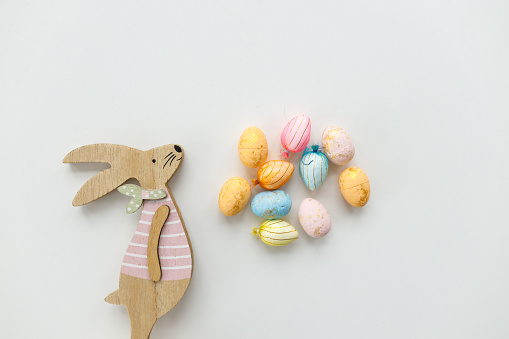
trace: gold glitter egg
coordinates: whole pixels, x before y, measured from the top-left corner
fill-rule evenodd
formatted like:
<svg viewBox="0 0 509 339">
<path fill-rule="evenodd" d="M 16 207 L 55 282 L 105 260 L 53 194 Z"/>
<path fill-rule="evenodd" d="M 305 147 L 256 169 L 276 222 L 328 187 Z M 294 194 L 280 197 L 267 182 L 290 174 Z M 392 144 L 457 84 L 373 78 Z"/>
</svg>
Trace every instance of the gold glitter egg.
<svg viewBox="0 0 509 339">
<path fill-rule="evenodd" d="M 252 126 L 244 130 L 239 140 L 238 147 L 238 151 L 239 157 L 242 163 L 246 166 L 251 168 L 255 168 L 259 167 L 262 163 L 266 161 L 267 156 L 268 152 L 268 148 L 267 141 L 263 132 L 257 127 Z"/>
<path fill-rule="evenodd" d="M 355 207 L 360 207 L 364 206 L 368 202 L 370 195 L 370 183 L 366 174 L 363 170 L 357 167 L 351 167 L 344 170 L 341 174 L 339 178 L 339 184 L 341 192 L 346 201 L 351 205 Z"/>
<path fill-rule="evenodd" d="M 233 177 L 228 180 L 222 187 L 219 196 L 218 202 L 219 208 L 222 213 L 227 216 L 232 216 L 238 214 L 247 204 L 249 200 L 251 193 L 251 187 L 245 179 L 237 177 Z"/>
</svg>

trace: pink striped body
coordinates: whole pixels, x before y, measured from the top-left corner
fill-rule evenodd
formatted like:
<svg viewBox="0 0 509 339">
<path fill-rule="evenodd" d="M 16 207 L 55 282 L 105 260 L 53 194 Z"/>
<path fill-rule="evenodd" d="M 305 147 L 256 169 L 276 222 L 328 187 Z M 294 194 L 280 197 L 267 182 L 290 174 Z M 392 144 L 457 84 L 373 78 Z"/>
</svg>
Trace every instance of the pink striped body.
<svg viewBox="0 0 509 339">
<path fill-rule="evenodd" d="M 297 152 L 303 151 L 306 147 L 310 139 L 311 129 L 311 125 L 310 120 L 308 116 L 303 114 L 292 119 L 288 123 L 285 127 L 281 135 L 281 142 L 284 148 L 288 151 L 296 153 Z"/>
<path fill-rule="evenodd" d="M 166 198 L 158 200 L 144 200 L 142 213 L 135 233 L 130 243 L 122 263 L 121 273 L 132 276 L 144 279 L 150 279 L 148 271 L 147 251 L 148 247 L 148 238 L 153 217 L 156 210 L 163 205 L 167 205 L 170 209 L 170 213 L 161 231 L 158 251 L 161 268 L 161 280 L 179 280 L 191 277 L 192 263 L 191 250 L 181 221 L 168 191 L 164 189 L 167 194 Z"/>
</svg>

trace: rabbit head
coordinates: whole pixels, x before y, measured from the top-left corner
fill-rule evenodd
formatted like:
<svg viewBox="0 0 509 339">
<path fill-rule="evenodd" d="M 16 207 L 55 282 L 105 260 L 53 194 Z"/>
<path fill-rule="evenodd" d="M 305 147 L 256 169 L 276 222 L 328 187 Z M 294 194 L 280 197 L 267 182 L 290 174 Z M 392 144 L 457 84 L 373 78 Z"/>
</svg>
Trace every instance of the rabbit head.
<svg viewBox="0 0 509 339">
<path fill-rule="evenodd" d="M 170 144 L 151 149 L 147 151 L 143 152 L 142 158 L 139 164 L 138 174 L 137 178 L 144 189 L 158 189 L 163 188 L 178 168 L 183 158 L 183 151 L 182 146 Z"/>
<path fill-rule="evenodd" d="M 182 147 L 174 144 L 170 144 L 144 151 L 120 145 L 108 144 L 94 144 L 81 147 L 74 150 L 67 154 L 63 161 L 65 163 L 94 162 L 109 163 L 111 167 L 101 172 L 87 181 L 76 194 L 73 201 L 74 206 L 84 205 L 101 197 L 115 189 L 131 178 L 136 178 L 140 183 L 143 189 L 159 189 L 164 188 L 167 182 L 171 178 L 182 162 L 184 153 Z"/>
</svg>

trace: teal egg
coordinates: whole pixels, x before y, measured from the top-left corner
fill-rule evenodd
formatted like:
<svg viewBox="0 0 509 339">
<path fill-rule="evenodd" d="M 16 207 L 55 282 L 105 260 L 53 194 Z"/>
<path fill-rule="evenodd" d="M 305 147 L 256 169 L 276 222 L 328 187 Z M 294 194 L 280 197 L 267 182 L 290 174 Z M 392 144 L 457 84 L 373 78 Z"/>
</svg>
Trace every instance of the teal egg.
<svg viewBox="0 0 509 339">
<path fill-rule="evenodd" d="M 309 189 L 314 191 L 323 184 L 327 176 L 328 172 L 328 160 L 325 154 L 318 150 L 318 146 L 315 145 L 310 148 L 307 148 L 303 154 L 299 164 L 299 172 L 302 179 L 306 185 Z"/>
<path fill-rule="evenodd" d="M 251 203 L 251 208 L 254 214 L 260 217 L 267 219 L 278 219 L 283 217 L 289 213 L 292 204 L 290 196 L 285 192 L 281 190 L 276 190 L 272 191 L 265 191 L 257 194 L 253 199 Z"/>
</svg>

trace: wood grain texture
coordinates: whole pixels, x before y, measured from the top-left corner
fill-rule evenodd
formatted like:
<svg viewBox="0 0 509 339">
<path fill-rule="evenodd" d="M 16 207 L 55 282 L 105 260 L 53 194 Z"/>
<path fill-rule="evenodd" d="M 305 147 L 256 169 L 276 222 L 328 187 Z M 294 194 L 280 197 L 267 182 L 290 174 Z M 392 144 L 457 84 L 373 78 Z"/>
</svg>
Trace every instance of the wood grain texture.
<svg viewBox="0 0 509 339">
<path fill-rule="evenodd" d="M 111 165 L 111 168 L 105 170 L 88 180 L 77 193 L 73 200 L 73 206 L 80 206 L 93 201 L 105 195 L 118 187 L 130 178 L 136 178 L 144 189 L 160 189 L 165 185 L 177 169 L 183 157 L 183 149 L 178 145 L 166 145 L 145 151 L 143 151 L 125 146 L 113 144 L 92 144 L 75 149 L 66 155 L 63 160 L 64 163 L 73 163 L 94 162 L 107 163 Z M 165 161 L 165 156 L 174 150 L 174 147 L 178 147 L 182 150 L 179 152 L 180 160 L 174 162 L 170 165 L 165 166 L 165 171 L 161 170 Z"/>
<path fill-rule="evenodd" d="M 124 146 L 112 144 L 94 144 L 81 147 L 74 150 L 67 154 L 63 161 L 65 163 L 102 162 L 110 164 L 111 168 L 105 170 L 88 180 L 77 193 L 73 201 L 73 206 L 80 206 L 95 200 L 103 196 L 119 186 L 124 182 L 131 178 L 136 177 L 136 169 L 141 161 L 143 151 Z"/>
<path fill-rule="evenodd" d="M 150 277 L 155 283 L 161 279 L 161 270 L 158 252 L 159 239 L 161 231 L 166 220 L 170 212 L 168 205 L 164 205 L 159 207 L 155 213 L 151 225 L 148 241 L 147 257 L 148 261 L 148 269 Z"/>
<path fill-rule="evenodd" d="M 64 163 L 96 162 L 109 163 L 112 167 L 99 173 L 87 181 L 76 194 L 73 201 L 73 205 L 78 206 L 94 201 L 115 189 L 131 178 L 136 178 L 144 190 L 157 190 L 165 187 L 175 207 L 175 211 L 178 215 L 188 241 L 192 262 L 193 252 L 187 229 L 177 204 L 167 184 L 168 181 L 179 167 L 184 155 L 183 149 L 178 145 L 166 145 L 146 151 L 142 151 L 125 146 L 110 144 L 95 144 L 78 148 L 70 152 L 64 159 Z M 150 279 L 144 279 L 120 273 L 119 289 L 108 295 L 105 299 L 110 304 L 123 305 L 127 308 L 131 324 L 131 339 L 148 339 L 155 321 L 174 307 L 182 297 L 187 289 L 191 278 L 176 280 L 161 280 L 161 270 L 158 252 L 158 245 L 162 227 L 168 218 L 170 211 L 168 206 L 164 205 L 155 212 L 149 233 L 149 241 L 147 247 L 147 258 Z"/>
</svg>

